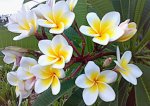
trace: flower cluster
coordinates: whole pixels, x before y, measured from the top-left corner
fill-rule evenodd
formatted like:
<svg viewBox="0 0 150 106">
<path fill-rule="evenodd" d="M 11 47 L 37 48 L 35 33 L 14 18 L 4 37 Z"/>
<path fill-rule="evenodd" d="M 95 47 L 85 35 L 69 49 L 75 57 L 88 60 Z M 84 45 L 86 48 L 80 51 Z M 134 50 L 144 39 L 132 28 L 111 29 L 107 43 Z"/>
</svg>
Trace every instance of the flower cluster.
<svg viewBox="0 0 150 106">
<path fill-rule="evenodd" d="M 65 79 L 65 71 L 68 67 L 77 62 L 83 63 L 77 69 L 69 78 L 71 78 L 75 76 L 77 72 L 79 72 L 84 64 L 86 64 L 84 69 L 85 73 L 80 75 L 76 78 L 75 83 L 79 88 L 84 88 L 83 93 L 83 99 L 86 105 L 92 105 L 96 100 L 98 96 L 104 101 L 107 102 L 115 100 L 115 92 L 109 84 L 115 82 L 117 79 L 117 73 L 120 73 L 124 79 L 131 83 L 135 85 L 137 84 L 137 78 L 141 76 L 142 72 L 137 66 L 133 64 L 129 64 L 132 56 L 131 51 L 126 51 L 120 59 L 120 51 L 118 47 L 116 52 L 117 54 L 117 60 L 115 61 L 116 65 L 114 69 L 110 70 L 100 71 L 100 69 L 94 62 L 94 60 L 103 56 L 109 55 L 111 53 L 104 53 L 102 48 L 99 54 L 90 54 L 84 55 L 85 43 L 85 38 L 82 34 L 93 37 L 93 42 L 102 45 L 106 45 L 110 42 L 114 42 L 115 41 L 119 42 L 123 42 L 128 40 L 133 37 L 137 30 L 134 22 L 129 23 L 129 19 L 122 23 L 120 23 L 120 13 L 114 11 L 110 12 L 103 16 L 102 20 L 100 20 L 97 14 L 93 12 L 87 14 L 87 19 L 89 26 L 85 26 L 83 25 L 79 28 L 75 25 L 76 32 L 77 31 L 81 38 L 83 43 L 82 48 L 82 53 L 80 54 L 77 49 L 73 43 L 63 32 L 70 27 L 75 27 L 71 24 L 77 25 L 75 18 L 75 14 L 73 11 L 78 0 L 72 0 L 62 1 L 55 2 L 55 0 L 48 0 L 45 4 L 41 4 L 36 7 L 29 10 L 24 7 L 17 14 L 10 16 L 8 25 L 6 25 L 9 31 L 17 33 L 22 33 L 18 36 L 14 37 L 14 40 L 19 40 L 34 34 L 38 41 L 39 39 L 38 46 L 41 52 L 37 51 L 24 50 L 17 50 L 5 48 L 2 52 L 5 56 L 3 61 L 8 64 L 14 63 L 12 71 L 7 74 L 7 80 L 11 85 L 16 87 L 16 95 L 20 97 L 19 102 L 19 106 L 23 98 L 27 98 L 31 94 L 33 90 L 38 94 L 43 92 L 51 87 L 52 93 L 53 95 L 57 95 L 60 91 L 61 87 L 61 83 L 60 79 Z M 38 26 L 49 29 L 49 31 L 53 36 L 52 40 L 49 40 L 45 33 L 39 34 L 38 30 Z M 112 62 L 112 58 L 109 58 L 104 61 L 103 68 L 107 67 Z M 37 61 L 33 58 L 27 57 L 27 54 L 31 54 L 37 58 Z M 74 51 L 77 55 L 73 54 Z"/>
</svg>

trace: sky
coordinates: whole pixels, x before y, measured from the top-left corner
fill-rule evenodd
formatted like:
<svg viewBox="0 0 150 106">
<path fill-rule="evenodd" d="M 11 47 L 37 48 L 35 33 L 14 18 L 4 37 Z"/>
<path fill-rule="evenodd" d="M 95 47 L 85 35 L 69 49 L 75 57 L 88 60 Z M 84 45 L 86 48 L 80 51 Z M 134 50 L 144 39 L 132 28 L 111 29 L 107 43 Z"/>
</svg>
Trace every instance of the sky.
<svg viewBox="0 0 150 106">
<path fill-rule="evenodd" d="M 0 15 L 14 14 L 15 13 L 19 10 L 21 9 L 22 5 L 22 4 L 24 0 L 0 0 Z M 34 3 L 45 1 L 46 0 L 33 0 L 37 2 L 34 2 L 32 1 L 27 4 L 30 8 L 32 5 L 33 7 Z"/>
</svg>

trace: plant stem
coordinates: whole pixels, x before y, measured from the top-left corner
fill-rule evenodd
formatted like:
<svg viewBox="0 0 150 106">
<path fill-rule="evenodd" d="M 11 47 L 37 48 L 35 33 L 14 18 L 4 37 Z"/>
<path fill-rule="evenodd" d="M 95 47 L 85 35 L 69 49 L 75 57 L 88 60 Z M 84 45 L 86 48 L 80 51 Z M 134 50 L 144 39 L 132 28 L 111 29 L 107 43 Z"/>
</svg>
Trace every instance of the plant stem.
<svg viewBox="0 0 150 106">
<path fill-rule="evenodd" d="M 80 54 L 77 49 L 74 45 L 72 41 L 70 41 L 68 37 L 63 33 L 62 36 L 66 39 L 69 44 L 69 46 L 70 44 L 78 56 L 80 56 Z"/>
<path fill-rule="evenodd" d="M 81 56 L 83 56 L 85 51 L 86 42 L 85 38 L 80 31 L 76 21 L 74 21 L 74 23 L 76 27 L 77 28 L 75 28 L 79 36 L 81 37 L 82 41 L 82 51 Z"/>
<path fill-rule="evenodd" d="M 34 33 L 35 36 L 38 41 L 43 40 L 43 37 L 37 32 Z"/>
<path fill-rule="evenodd" d="M 44 39 L 48 39 L 48 38 L 43 27 L 41 27 L 42 33 Z"/>
</svg>

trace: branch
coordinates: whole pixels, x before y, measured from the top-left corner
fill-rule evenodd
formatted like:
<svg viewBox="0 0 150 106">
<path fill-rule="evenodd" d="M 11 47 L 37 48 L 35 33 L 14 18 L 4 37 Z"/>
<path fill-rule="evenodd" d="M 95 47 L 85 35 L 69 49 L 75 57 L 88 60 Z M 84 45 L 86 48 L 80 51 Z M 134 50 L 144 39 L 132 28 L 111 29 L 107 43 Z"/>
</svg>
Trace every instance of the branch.
<svg viewBox="0 0 150 106">
<path fill-rule="evenodd" d="M 70 45 L 71 45 L 78 56 L 80 56 L 80 54 L 77 49 L 72 42 L 72 41 L 69 40 L 67 36 L 63 33 L 62 36 L 66 39 L 69 44 Z"/>
<path fill-rule="evenodd" d="M 42 33 L 44 39 L 48 39 L 48 38 L 43 27 L 41 27 Z"/>
</svg>

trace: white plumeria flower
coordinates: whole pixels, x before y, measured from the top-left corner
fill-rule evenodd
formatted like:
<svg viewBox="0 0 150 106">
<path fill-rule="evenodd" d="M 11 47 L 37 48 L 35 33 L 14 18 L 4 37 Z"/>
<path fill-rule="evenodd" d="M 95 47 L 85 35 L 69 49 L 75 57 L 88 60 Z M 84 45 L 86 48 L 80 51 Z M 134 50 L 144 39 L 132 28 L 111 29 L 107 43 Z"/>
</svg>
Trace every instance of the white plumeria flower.
<svg viewBox="0 0 150 106">
<path fill-rule="evenodd" d="M 51 40 L 43 40 L 39 41 L 39 45 L 38 43 L 39 48 L 42 52 L 43 53 L 45 54 L 41 56 L 40 55 L 38 62 L 40 65 L 44 66 L 48 65 L 52 65 L 53 68 L 60 68 L 58 69 L 64 68 L 66 62 L 67 64 L 70 60 L 72 56 L 73 52 L 73 50 L 71 46 L 69 45 L 68 44 L 68 43 L 62 35 L 57 35 Z"/>
<path fill-rule="evenodd" d="M 22 101 L 22 99 L 26 98 L 31 94 L 32 90 L 32 88 L 28 89 L 25 88 L 30 88 L 27 86 L 31 85 L 30 86 L 34 83 L 30 80 L 25 80 L 27 81 L 20 80 L 19 75 L 18 77 L 17 71 L 15 72 L 11 72 L 7 73 L 7 80 L 11 85 L 16 87 L 15 91 L 16 93 L 16 97 L 19 97 L 19 106 L 20 106 L 20 105 Z"/>
<path fill-rule="evenodd" d="M 79 0 L 67 0 L 66 2 L 69 6 L 70 10 L 73 11 L 78 1 Z"/>
<path fill-rule="evenodd" d="M 26 10 L 23 6 L 22 10 L 17 13 L 18 14 L 13 15 L 13 19 L 12 17 L 8 20 L 10 21 L 9 24 L 5 25 L 6 27 L 7 25 L 8 30 L 15 33 L 21 33 L 20 35 L 13 38 L 13 40 L 20 40 L 24 38 L 28 37 L 36 32 L 38 27 L 37 21 L 37 17 L 36 17 L 35 13 L 30 10 Z"/>
<path fill-rule="evenodd" d="M 40 13 L 43 15 L 44 19 L 39 19 L 38 22 L 39 25 L 45 27 L 50 28 L 50 31 L 48 32 L 55 34 L 59 34 L 63 32 L 64 30 L 69 28 L 72 24 L 74 20 L 75 16 L 75 14 L 74 13 L 70 11 L 69 7 L 65 1 L 57 1 L 59 2 L 55 2 L 57 3 L 53 5 L 55 6 L 50 6 L 47 4 L 44 5 L 46 6 L 41 6 L 42 8 L 40 9 Z"/>
<path fill-rule="evenodd" d="M 118 47 L 117 48 L 117 61 L 114 61 L 116 64 L 117 65 L 115 69 L 116 69 L 116 71 L 120 72 L 124 79 L 126 79 L 126 80 L 134 85 L 138 84 L 137 83 L 137 79 L 136 78 L 140 77 L 142 75 L 142 71 L 135 65 L 133 64 L 129 64 L 129 63 L 131 59 L 132 55 L 131 51 L 127 51 L 123 54 L 121 58 L 120 57 L 120 51 Z"/>
<path fill-rule="evenodd" d="M 8 49 L 7 50 L 7 46 L 5 49 L 1 51 L 5 56 L 4 56 L 3 60 L 5 63 L 10 64 L 14 63 L 12 70 L 14 70 L 18 65 L 18 63 L 23 55 L 23 53 L 22 53 Z"/>
<path fill-rule="evenodd" d="M 124 31 L 119 27 L 118 26 L 120 22 L 120 14 L 117 12 L 110 12 L 103 16 L 102 20 L 100 20 L 96 13 L 90 12 L 92 13 L 88 13 L 86 18 L 87 18 L 88 23 L 90 26 L 91 27 L 87 26 L 84 26 L 84 25 L 80 27 L 80 31 L 84 34 L 88 36 L 94 37 L 93 40 L 93 42 L 97 43 L 101 45 L 107 45 L 109 41 L 110 42 L 114 41 L 121 37 L 123 35 Z"/>
<path fill-rule="evenodd" d="M 21 61 L 20 62 L 20 66 L 17 71 L 18 75 L 21 80 L 24 80 L 35 79 L 35 77 L 31 72 L 31 68 L 38 63 L 37 62 L 35 59 L 28 57 L 22 57 Z"/>
<path fill-rule="evenodd" d="M 37 77 L 37 81 L 35 83 L 35 88 L 34 88 L 36 93 L 40 93 L 46 90 L 51 86 L 52 92 L 53 95 L 57 95 L 60 91 L 60 83 L 59 78 L 63 78 L 65 77 L 65 73 L 63 69 L 59 69 L 53 68 L 50 66 L 46 66 L 36 65 L 32 67 L 32 73 Z"/>
<path fill-rule="evenodd" d="M 119 42 L 123 42 L 126 41 L 130 39 L 134 36 L 137 31 L 136 27 L 136 23 L 134 22 L 128 23 L 131 21 L 129 19 L 125 21 L 120 24 L 119 27 L 123 29 L 124 31 L 123 37 L 122 35 L 117 41 Z"/>
<path fill-rule="evenodd" d="M 115 99 L 115 94 L 114 90 L 106 83 L 111 83 L 115 81 L 117 78 L 117 73 L 113 71 L 109 70 L 104 71 L 100 72 L 100 68 L 92 61 L 89 61 L 85 68 L 85 74 L 80 74 L 82 75 L 78 76 L 75 82 L 76 85 L 81 88 L 84 88 L 83 95 L 83 99 L 86 105 L 90 105 L 94 104 L 97 99 L 98 95 L 99 95 L 99 96 L 102 100 L 107 102 L 112 101 Z"/>
</svg>

